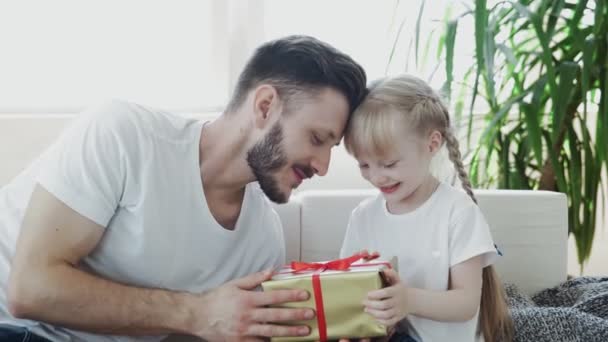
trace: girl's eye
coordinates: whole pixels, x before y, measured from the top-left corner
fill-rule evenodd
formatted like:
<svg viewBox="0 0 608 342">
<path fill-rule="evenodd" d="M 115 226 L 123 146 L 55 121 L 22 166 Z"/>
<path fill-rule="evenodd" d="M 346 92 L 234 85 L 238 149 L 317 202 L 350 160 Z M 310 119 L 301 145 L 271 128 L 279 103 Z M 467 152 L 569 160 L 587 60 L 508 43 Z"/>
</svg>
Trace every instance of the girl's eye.
<svg viewBox="0 0 608 342">
<path fill-rule="evenodd" d="M 383 166 L 386 168 L 391 168 L 395 166 L 397 162 L 395 161 L 388 163 Z"/>
<path fill-rule="evenodd" d="M 368 167 L 368 165 L 366 164 L 359 164 L 359 168 L 364 169 Z"/>
<path fill-rule="evenodd" d="M 315 134 L 313 134 L 311 139 L 313 144 L 314 145 L 319 146 L 323 144 L 323 143 L 319 137 Z"/>
</svg>

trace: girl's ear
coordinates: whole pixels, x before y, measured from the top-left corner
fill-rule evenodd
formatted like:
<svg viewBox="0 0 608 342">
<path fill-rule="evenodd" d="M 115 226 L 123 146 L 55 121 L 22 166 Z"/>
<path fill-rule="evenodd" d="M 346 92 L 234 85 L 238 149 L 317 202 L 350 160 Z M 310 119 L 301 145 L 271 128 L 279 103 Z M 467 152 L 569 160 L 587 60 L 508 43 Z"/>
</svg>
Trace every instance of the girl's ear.
<svg viewBox="0 0 608 342">
<path fill-rule="evenodd" d="M 440 149 L 443 144 L 443 138 L 442 134 L 438 131 L 437 130 L 433 130 L 429 135 L 428 142 L 428 148 L 430 153 L 434 155 Z"/>
</svg>

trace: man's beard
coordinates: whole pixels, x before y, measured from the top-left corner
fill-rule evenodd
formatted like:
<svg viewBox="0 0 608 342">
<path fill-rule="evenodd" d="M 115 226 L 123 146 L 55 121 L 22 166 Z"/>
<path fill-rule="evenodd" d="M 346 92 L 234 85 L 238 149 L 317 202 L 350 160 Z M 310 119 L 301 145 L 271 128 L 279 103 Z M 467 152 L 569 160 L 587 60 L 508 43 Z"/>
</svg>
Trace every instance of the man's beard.
<svg viewBox="0 0 608 342">
<path fill-rule="evenodd" d="M 288 202 L 288 198 L 287 194 L 281 191 L 277 180 L 274 175 L 282 168 L 288 164 L 287 156 L 283 148 L 283 133 L 281 123 L 276 123 L 261 141 L 257 142 L 247 153 L 247 162 L 266 196 L 272 201 L 279 204 Z M 309 178 L 314 175 L 314 171 L 310 166 L 297 164 L 294 166 L 304 173 L 305 178 Z"/>
<path fill-rule="evenodd" d="M 283 137 L 282 126 L 277 122 L 261 141 L 257 142 L 247 153 L 247 162 L 254 174 L 262 190 L 271 201 L 278 203 L 286 203 L 288 200 L 287 195 L 280 190 L 278 182 L 273 175 L 283 167 L 287 165 L 287 157 L 282 147 Z"/>
</svg>

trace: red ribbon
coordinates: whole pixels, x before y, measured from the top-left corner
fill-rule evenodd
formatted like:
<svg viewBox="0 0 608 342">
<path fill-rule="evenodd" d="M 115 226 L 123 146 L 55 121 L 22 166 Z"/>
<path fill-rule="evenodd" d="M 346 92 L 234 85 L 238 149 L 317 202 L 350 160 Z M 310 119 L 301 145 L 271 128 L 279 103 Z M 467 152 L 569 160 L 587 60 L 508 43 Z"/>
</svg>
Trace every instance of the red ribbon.
<svg viewBox="0 0 608 342">
<path fill-rule="evenodd" d="M 312 282 L 315 300 L 316 313 L 317 321 L 318 325 L 319 337 L 320 342 L 327 342 L 327 328 L 324 309 L 321 285 L 320 276 L 319 272 L 312 275 Z"/>
<path fill-rule="evenodd" d="M 374 259 L 378 257 L 377 255 L 370 255 L 366 253 L 360 253 L 347 258 L 339 259 L 327 262 L 321 263 L 306 263 L 297 261 L 293 261 L 290 265 L 293 273 L 305 271 L 322 271 L 329 270 L 344 271 L 350 269 L 351 265 L 356 262 L 362 259 L 370 260 Z"/>
<path fill-rule="evenodd" d="M 291 273 L 296 273 L 306 271 L 315 271 L 312 276 L 312 281 L 315 303 L 319 335 L 320 342 L 324 342 L 327 341 L 327 326 L 325 316 L 321 284 L 320 274 L 326 270 L 345 271 L 351 268 L 352 264 L 362 259 L 371 260 L 378 258 L 379 254 L 358 253 L 350 257 L 322 263 L 307 263 L 295 261 L 291 263 Z M 356 266 L 365 266 L 385 264 L 390 267 L 390 264 L 384 263 L 375 263 L 373 264 L 369 264 L 353 265 Z"/>
</svg>

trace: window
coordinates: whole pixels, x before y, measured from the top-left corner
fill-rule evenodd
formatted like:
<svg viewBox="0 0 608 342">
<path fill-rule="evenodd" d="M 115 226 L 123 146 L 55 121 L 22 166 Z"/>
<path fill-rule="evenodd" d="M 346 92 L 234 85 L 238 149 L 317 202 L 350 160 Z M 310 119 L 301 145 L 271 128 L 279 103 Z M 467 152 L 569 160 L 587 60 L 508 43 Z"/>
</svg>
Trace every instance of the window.
<svg viewBox="0 0 608 342">
<path fill-rule="evenodd" d="M 331 0 L 263 0 L 251 1 L 229 0 L 187 0 L 165 1 L 135 0 L 61 0 L 47 1 L 21 0 L 0 2 L 0 114 L 76 113 L 85 106 L 110 98 L 119 98 L 185 113 L 219 112 L 225 104 L 241 69 L 254 49 L 265 41 L 291 34 L 312 35 L 333 45 L 350 55 L 366 69 L 370 81 L 384 75 L 407 71 L 430 81 L 438 89 L 445 80 L 443 66 L 437 65 L 436 46 L 443 28 L 441 21 L 450 2 L 446 0 L 426 1 L 421 19 L 418 64 L 416 64 L 414 38 L 421 1 Z M 474 50 L 461 46 L 456 50 L 470 57 Z M 388 64 L 393 46 L 392 63 Z"/>
<path fill-rule="evenodd" d="M 76 112 L 84 106 L 109 98 L 120 98 L 177 111 L 192 112 L 216 110 L 226 102 L 228 93 L 227 48 L 223 42 L 226 31 L 222 1 L 200 0 L 158 1 L 140 0 L 65 0 L 43 1 L 21 0 L 1 2 L 0 10 L 0 114 L 36 113 L 63 113 Z"/>
<path fill-rule="evenodd" d="M 443 19 L 449 6 L 457 7 L 447 0 L 424 1 L 420 0 L 414 1 L 334 0 L 330 1 L 316 0 L 300 1 L 264 0 L 265 11 L 264 26 L 266 39 L 271 39 L 290 34 L 305 34 L 314 36 L 331 44 L 350 55 L 364 67 L 370 81 L 386 75 L 407 72 L 418 76 L 430 82 L 433 87 L 440 88 L 445 80 L 444 67 L 436 57 L 439 38 L 443 31 Z M 415 38 L 418 21 L 420 34 L 418 61 L 416 63 L 416 43 Z M 463 58 L 470 58 L 473 54 L 473 49 L 457 49 Z M 418 18 L 422 4 L 424 6 L 420 20 Z M 462 11 L 462 7 L 452 9 Z"/>
</svg>

